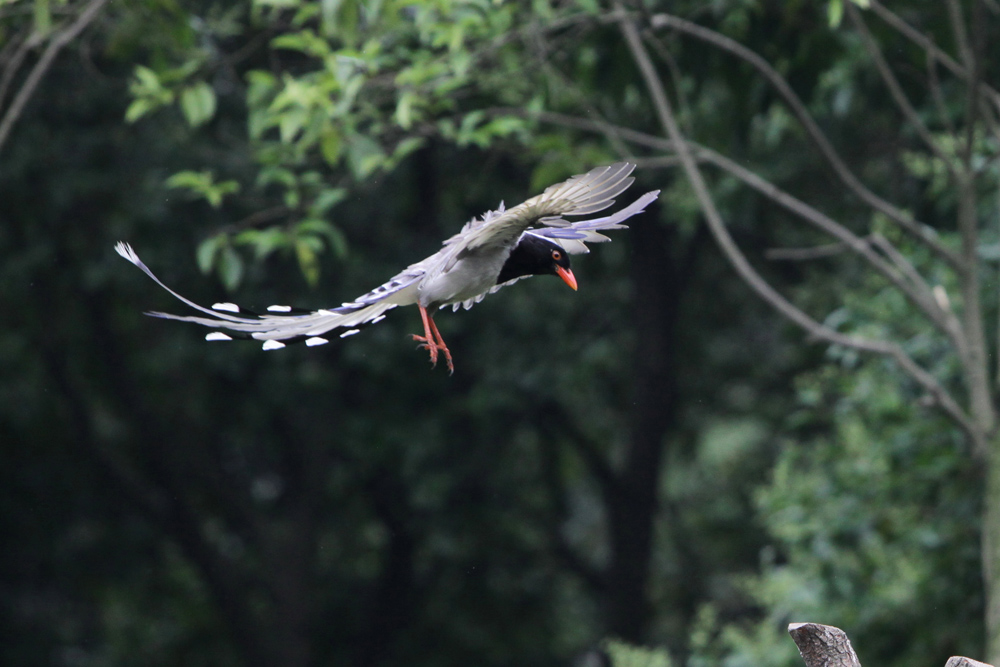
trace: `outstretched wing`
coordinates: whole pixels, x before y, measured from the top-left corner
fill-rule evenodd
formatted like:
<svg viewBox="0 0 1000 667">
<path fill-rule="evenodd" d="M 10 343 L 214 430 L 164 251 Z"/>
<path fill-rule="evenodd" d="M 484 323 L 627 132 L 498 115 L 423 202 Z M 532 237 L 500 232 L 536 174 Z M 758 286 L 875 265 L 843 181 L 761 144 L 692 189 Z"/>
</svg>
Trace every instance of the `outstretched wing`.
<svg viewBox="0 0 1000 667">
<path fill-rule="evenodd" d="M 627 229 L 623 222 L 629 218 L 644 211 L 647 206 L 659 196 L 660 191 L 656 190 L 644 194 L 629 206 L 609 216 L 571 223 L 561 227 L 529 227 L 523 233 L 542 237 L 559 245 L 569 254 L 582 254 L 590 252 L 587 243 L 609 242 L 611 239 L 599 232 L 620 229 Z M 467 310 L 487 296 L 530 276 L 521 276 L 494 286 L 486 292 L 463 302 L 453 304 L 452 308 L 455 312 L 461 307 Z"/>
<path fill-rule="evenodd" d="M 584 174 L 575 176 L 562 183 L 548 187 L 544 192 L 510 209 L 487 212 L 481 220 L 472 220 L 456 235 L 444 242 L 448 250 L 449 262 L 443 267 L 446 272 L 465 254 L 483 247 L 511 247 L 526 229 L 537 224 L 555 227 L 567 227 L 571 224 L 564 220 L 562 216 L 579 216 L 601 211 L 614 203 L 614 198 L 630 186 L 634 179 L 629 175 L 636 166 L 626 161 L 608 166 L 596 168 Z"/>
<path fill-rule="evenodd" d="M 208 316 L 181 316 L 159 312 L 146 313 L 155 317 L 194 323 L 208 327 L 234 332 L 234 336 L 264 341 L 263 350 L 284 348 L 286 342 L 302 340 L 310 347 L 330 342 L 321 335 L 334 330 L 343 330 L 338 334 L 342 338 L 355 334 L 363 327 L 381 321 L 385 316 L 385 312 L 400 305 L 408 305 L 415 302 L 416 284 L 423 275 L 422 271 L 409 269 L 399 274 L 388 282 L 353 301 L 336 308 L 318 310 L 301 314 L 277 314 L 255 315 L 232 303 L 215 303 L 210 309 L 189 300 L 165 285 L 142 261 L 128 243 L 119 242 L 115 248 L 118 253 L 143 271 L 153 280 L 176 298 Z M 206 341 L 230 340 L 234 337 L 218 330 L 206 335 Z M 267 308 L 270 313 L 292 313 L 294 308 L 274 305 Z"/>
<path fill-rule="evenodd" d="M 609 216 L 572 223 L 562 227 L 549 227 L 529 228 L 525 233 L 543 237 L 560 245 L 570 254 L 582 254 L 591 252 L 585 243 L 609 242 L 610 238 L 599 232 L 618 229 L 627 229 L 623 222 L 634 215 L 643 212 L 647 206 L 659 196 L 660 191 L 656 190 L 644 194 L 629 206 Z"/>
</svg>

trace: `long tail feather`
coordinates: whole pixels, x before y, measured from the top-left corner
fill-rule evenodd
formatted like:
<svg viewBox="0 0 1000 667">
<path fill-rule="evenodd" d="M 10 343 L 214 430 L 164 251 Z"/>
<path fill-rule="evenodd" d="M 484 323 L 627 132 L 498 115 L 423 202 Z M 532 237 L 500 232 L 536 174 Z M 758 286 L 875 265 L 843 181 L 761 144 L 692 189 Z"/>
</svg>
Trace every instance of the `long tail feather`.
<svg viewBox="0 0 1000 667">
<path fill-rule="evenodd" d="M 264 341 L 264 350 L 277 349 L 285 345 L 280 341 L 293 342 L 301 340 L 311 346 L 329 342 L 320 335 L 335 329 L 345 329 L 340 338 L 352 335 L 365 325 L 374 324 L 384 318 L 384 313 L 400 304 L 381 298 L 362 299 L 337 308 L 325 309 L 293 315 L 257 315 L 250 317 L 242 316 L 232 313 L 252 314 L 232 303 L 217 303 L 211 308 L 204 307 L 184 297 L 163 283 L 141 260 L 129 244 L 120 241 L 115 248 L 119 255 L 128 260 L 174 297 L 207 316 L 182 316 L 161 312 L 147 312 L 149 316 L 192 323 L 207 327 L 235 332 L 237 338 L 249 338 Z M 218 331 L 206 335 L 207 341 L 230 340 L 234 337 Z M 293 308 L 282 306 L 271 306 L 268 310 L 272 312 L 294 312 Z M 389 290 L 382 290 L 382 295 Z"/>
</svg>

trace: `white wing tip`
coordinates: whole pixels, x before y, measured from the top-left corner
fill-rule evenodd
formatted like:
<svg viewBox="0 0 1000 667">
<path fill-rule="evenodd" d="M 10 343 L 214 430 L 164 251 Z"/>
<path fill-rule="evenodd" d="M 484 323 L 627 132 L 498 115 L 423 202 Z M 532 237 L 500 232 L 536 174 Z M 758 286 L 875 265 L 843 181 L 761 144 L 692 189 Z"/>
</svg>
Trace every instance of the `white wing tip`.
<svg viewBox="0 0 1000 667">
<path fill-rule="evenodd" d="M 206 334 L 205 339 L 207 341 L 229 341 L 233 340 L 232 337 L 222 332 L 217 331 Z"/>
<path fill-rule="evenodd" d="M 338 336 L 341 338 L 345 338 L 356 334 L 359 333 L 359 329 L 351 329 L 346 331 Z"/>
<path fill-rule="evenodd" d="M 210 307 L 214 310 L 236 313 L 240 313 L 240 307 L 234 303 L 228 302 L 217 302 Z"/>
<path fill-rule="evenodd" d="M 279 312 L 286 313 L 292 310 L 292 306 L 282 305 L 272 305 L 267 307 L 267 312 Z"/>
<path fill-rule="evenodd" d="M 277 340 L 268 340 L 263 343 L 262 348 L 265 351 L 280 349 L 285 347 L 285 344 Z"/>
<path fill-rule="evenodd" d="M 321 337 L 315 336 L 317 337 L 312 337 L 305 340 L 306 346 L 311 347 L 326 344 L 329 342 L 327 339 Z"/>
</svg>

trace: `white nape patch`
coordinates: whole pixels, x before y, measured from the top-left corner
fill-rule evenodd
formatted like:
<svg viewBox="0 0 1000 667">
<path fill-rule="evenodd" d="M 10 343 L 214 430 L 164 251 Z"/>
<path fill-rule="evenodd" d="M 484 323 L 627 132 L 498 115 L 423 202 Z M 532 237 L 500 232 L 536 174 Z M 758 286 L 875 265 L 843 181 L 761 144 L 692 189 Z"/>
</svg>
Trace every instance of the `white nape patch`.
<svg viewBox="0 0 1000 667">
<path fill-rule="evenodd" d="M 263 343 L 262 350 L 266 351 L 284 348 L 285 344 L 279 341 L 275 340 L 269 340 Z"/>
<path fill-rule="evenodd" d="M 370 321 L 370 324 L 374 324 L 379 322 L 385 319 L 386 316 L 383 314 L 378 316 Z"/>
<path fill-rule="evenodd" d="M 231 312 L 236 313 L 240 312 L 239 306 L 233 303 L 227 302 L 214 303 L 211 308 L 214 310 Z"/>
<path fill-rule="evenodd" d="M 222 332 L 211 332 L 205 336 L 205 341 L 229 341 L 233 340 L 232 337 Z"/>
<path fill-rule="evenodd" d="M 267 312 L 289 312 L 293 309 L 291 306 L 281 305 L 272 305 L 267 307 Z"/>
<path fill-rule="evenodd" d="M 345 338 L 353 335 L 359 333 L 360 329 L 350 329 L 350 330 L 344 332 L 344 333 L 340 334 L 340 338 Z"/>
<path fill-rule="evenodd" d="M 320 337 L 312 337 L 305 340 L 305 345 L 311 347 L 326 344 L 329 342 L 327 339 Z"/>
</svg>

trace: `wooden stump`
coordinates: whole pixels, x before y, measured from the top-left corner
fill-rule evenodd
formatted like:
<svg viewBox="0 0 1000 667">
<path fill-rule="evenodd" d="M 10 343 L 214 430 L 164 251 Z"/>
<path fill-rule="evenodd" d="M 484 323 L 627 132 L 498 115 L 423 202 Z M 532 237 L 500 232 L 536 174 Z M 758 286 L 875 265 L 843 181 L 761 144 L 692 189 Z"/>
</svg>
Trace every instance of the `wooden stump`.
<svg viewBox="0 0 1000 667">
<path fill-rule="evenodd" d="M 788 625 L 788 631 L 796 645 L 807 667 L 861 667 L 859 660 L 845 632 L 835 627 L 812 623 L 793 623 Z M 993 667 L 992 665 L 960 656 L 952 656 L 946 663 L 945 667 Z"/>
</svg>

